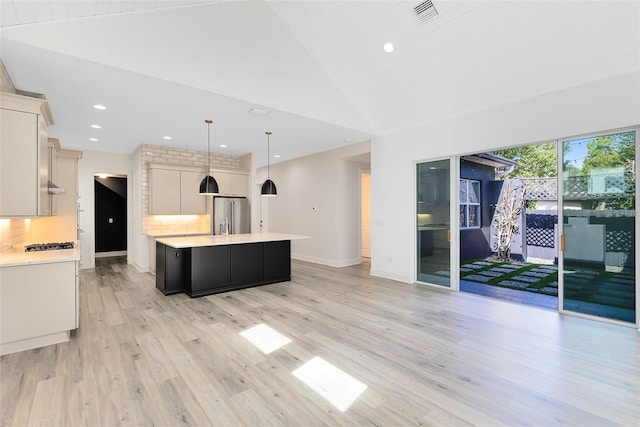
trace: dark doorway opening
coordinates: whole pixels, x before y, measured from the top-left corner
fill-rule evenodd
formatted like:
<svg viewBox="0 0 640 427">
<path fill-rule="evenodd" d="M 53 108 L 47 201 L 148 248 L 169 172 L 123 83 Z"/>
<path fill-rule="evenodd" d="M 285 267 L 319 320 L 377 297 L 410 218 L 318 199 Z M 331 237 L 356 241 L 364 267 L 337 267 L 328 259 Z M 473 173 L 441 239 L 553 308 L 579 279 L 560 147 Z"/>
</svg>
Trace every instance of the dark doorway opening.
<svg viewBox="0 0 640 427">
<path fill-rule="evenodd" d="M 94 207 L 95 223 L 95 247 L 96 257 L 126 255 L 127 247 L 127 177 L 106 177 L 94 176 L 94 193 L 95 203 Z"/>
</svg>

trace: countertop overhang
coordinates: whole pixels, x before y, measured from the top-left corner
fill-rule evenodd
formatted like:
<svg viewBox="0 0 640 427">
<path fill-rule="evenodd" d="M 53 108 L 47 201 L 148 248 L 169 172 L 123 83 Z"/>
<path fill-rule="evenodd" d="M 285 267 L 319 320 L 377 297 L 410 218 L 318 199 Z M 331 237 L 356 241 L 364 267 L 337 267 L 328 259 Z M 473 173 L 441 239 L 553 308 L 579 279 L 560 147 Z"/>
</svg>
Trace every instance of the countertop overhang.
<svg viewBox="0 0 640 427">
<path fill-rule="evenodd" d="M 197 247 L 216 246 L 251 243 L 305 239 L 312 238 L 309 236 L 280 233 L 248 233 L 244 234 L 220 235 L 205 235 L 178 237 L 157 238 L 155 241 L 177 249 Z"/>
<path fill-rule="evenodd" d="M 43 251 L 35 251 L 31 252 L 17 251 L 0 253 L 0 267 L 9 267 L 34 264 L 53 263 L 59 262 L 78 261 L 80 260 L 80 249 L 77 247 L 73 249 L 67 249 Z"/>
</svg>

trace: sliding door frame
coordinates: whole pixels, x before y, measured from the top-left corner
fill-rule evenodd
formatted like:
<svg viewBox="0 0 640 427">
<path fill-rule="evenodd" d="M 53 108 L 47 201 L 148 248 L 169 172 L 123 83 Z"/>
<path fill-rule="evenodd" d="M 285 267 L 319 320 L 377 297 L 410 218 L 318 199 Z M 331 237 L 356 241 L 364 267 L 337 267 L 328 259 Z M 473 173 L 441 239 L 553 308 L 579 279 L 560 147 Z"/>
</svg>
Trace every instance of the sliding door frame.
<svg viewBox="0 0 640 427">
<path fill-rule="evenodd" d="M 636 181 L 635 196 L 636 200 L 635 207 L 635 261 L 635 325 L 630 323 L 608 318 L 581 313 L 564 309 L 564 251 L 561 244 L 564 233 L 564 190 L 563 167 L 564 157 L 563 148 L 565 142 L 585 138 L 595 137 L 627 132 L 635 131 L 635 157 L 636 177 L 640 156 L 638 145 L 640 138 L 640 126 L 632 126 L 618 129 L 606 130 L 557 139 L 557 187 L 558 201 L 557 205 L 558 213 L 558 245 L 559 249 L 558 254 L 558 312 L 567 315 L 595 320 L 602 322 L 629 327 L 630 326 L 640 330 L 640 291 L 638 283 L 640 268 L 640 254 L 638 250 L 640 246 L 640 219 L 638 213 L 638 204 L 640 189 Z"/>
<path fill-rule="evenodd" d="M 432 287 L 436 289 L 454 291 L 459 291 L 459 224 L 458 220 L 459 200 L 459 186 L 460 156 L 449 156 L 445 157 L 431 158 L 414 162 L 413 197 L 413 249 L 414 256 L 413 281 L 418 284 Z M 449 217 L 450 255 L 449 259 L 450 277 L 449 287 L 418 280 L 418 230 L 417 217 L 418 213 L 417 202 L 417 196 L 418 192 L 416 175 L 418 165 L 424 163 L 438 161 L 449 160 L 449 178 L 450 182 L 449 195 Z"/>
<path fill-rule="evenodd" d="M 450 286 L 446 287 L 426 282 L 418 281 L 417 256 L 418 252 L 417 199 L 417 183 L 414 175 L 413 185 L 413 219 L 414 223 L 413 230 L 414 266 L 413 273 L 414 283 L 428 286 L 441 290 L 460 291 L 460 233 L 458 217 L 459 213 L 459 199 L 460 155 L 419 160 L 414 163 L 414 174 L 416 173 L 418 164 L 432 161 L 449 160 L 450 164 L 450 252 Z M 636 185 L 635 191 L 636 203 L 635 230 L 635 316 L 635 325 L 617 320 L 571 311 L 564 309 L 564 261 L 563 252 L 558 241 L 558 313 L 628 327 L 634 327 L 640 331 L 640 288 L 639 284 L 640 272 L 640 217 L 637 213 L 639 208 L 637 202 L 640 198 L 640 185 Z M 636 175 L 640 160 L 640 152 L 638 148 L 640 141 L 640 126 L 634 126 L 600 131 L 556 139 L 557 154 L 558 234 L 558 240 L 564 235 L 563 212 L 564 208 L 563 197 L 564 186 L 563 179 L 563 151 L 564 142 L 584 138 L 634 131 L 636 139 L 635 144 L 636 148 L 635 153 Z"/>
</svg>

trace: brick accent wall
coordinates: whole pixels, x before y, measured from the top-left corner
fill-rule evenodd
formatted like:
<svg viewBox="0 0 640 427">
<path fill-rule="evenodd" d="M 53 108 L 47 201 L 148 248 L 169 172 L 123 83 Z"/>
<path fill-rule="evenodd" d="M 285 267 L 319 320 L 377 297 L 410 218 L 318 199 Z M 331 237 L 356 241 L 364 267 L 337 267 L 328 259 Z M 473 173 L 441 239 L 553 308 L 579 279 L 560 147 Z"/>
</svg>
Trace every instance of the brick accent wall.
<svg viewBox="0 0 640 427">
<path fill-rule="evenodd" d="M 164 216 L 160 218 L 148 214 L 149 200 L 149 163 L 162 163 L 176 165 L 202 167 L 204 171 L 208 165 L 207 152 L 181 149 L 145 144 L 140 145 L 141 159 L 142 211 L 142 232 L 151 235 L 163 235 L 185 233 L 208 233 L 210 226 L 209 215 Z M 240 169 L 240 157 L 211 153 L 210 160 L 212 168 Z"/>
</svg>

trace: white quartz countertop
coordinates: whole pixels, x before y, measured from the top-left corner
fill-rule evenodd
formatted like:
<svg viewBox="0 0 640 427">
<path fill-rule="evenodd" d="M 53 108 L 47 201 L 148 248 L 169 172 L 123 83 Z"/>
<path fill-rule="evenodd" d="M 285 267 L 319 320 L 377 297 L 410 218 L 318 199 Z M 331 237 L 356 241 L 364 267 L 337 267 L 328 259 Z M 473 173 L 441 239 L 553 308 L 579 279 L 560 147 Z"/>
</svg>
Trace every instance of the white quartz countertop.
<svg viewBox="0 0 640 427">
<path fill-rule="evenodd" d="M 196 232 L 190 233 L 178 233 L 174 232 L 170 233 L 164 233 L 160 232 L 158 233 L 147 233 L 147 236 L 156 238 L 167 237 L 180 237 L 187 236 L 187 237 L 199 235 L 212 235 L 209 233 Z"/>
<path fill-rule="evenodd" d="M 8 267 L 24 265 L 61 262 L 74 261 L 80 261 L 80 249 L 77 247 L 73 249 L 68 249 L 44 251 L 36 251 L 30 252 L 18 251 L 4 252 L 0 253 L 0 267 Z"/>
<path fill-rule="evenodd" d="M 159 238 L 155 241 L 177 249 L 194 247 L 215 246 L 250 243 L 304 239 L 311 238 L 309 236 L 279 233 L 246 233 L 246 234 L 193 236 L 177 237 Z"/>
</svg>

